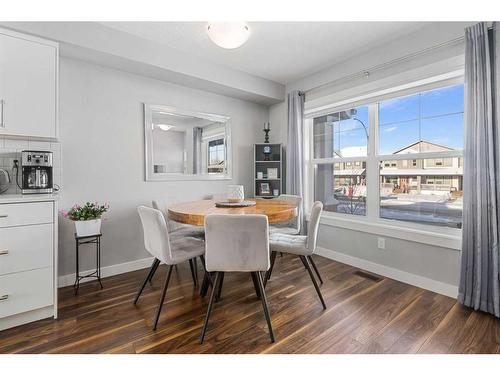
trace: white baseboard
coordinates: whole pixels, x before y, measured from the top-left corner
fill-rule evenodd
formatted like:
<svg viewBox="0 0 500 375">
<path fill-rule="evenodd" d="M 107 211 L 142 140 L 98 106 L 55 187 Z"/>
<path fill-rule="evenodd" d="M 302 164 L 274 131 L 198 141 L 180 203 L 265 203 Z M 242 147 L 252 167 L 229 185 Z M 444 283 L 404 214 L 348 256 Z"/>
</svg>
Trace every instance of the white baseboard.
<svg viewBox="0 0 500 375">
<path fill-rule="evenodd" d="M 49 306 L 30 311 L 25 312 L 14 315 L 8 316 L 0 319 L 0 331 L 4 330 L 31 322 L 43 319 L 54 316 L 54 306 Z"/>
<path fill-rule="evenodd" d="M 104 267 L 101 268 L 101 277 L 107 277 L 128 272 L 146 268 L 151 266 L 153 259 L 152 257 L 142 259 Z M 75 280 L 76 274 L 72 273 L 58 277 L 58 288 L 73 285 Z M 85 271 L 80 271 L 80 275 L 90 274 L 95 270 L 87 270 Z M 86 278 L 82 279 L 80 283 L 82 283 L 94 280 L 93 278 Z"/>
<path fill-rule="evenodd" d="M 441 294 L 454 298 L 456 298 L 458 294 L 458 287 L 454 285 L 438 281 L 425 277 L 373 262 L 360 258 L 355 257 L 329 249 L 318 247 L 316 251 L 317 254 L 333 260 L 359 268 L 373 273 L 399 281 Z"/>
</svg>

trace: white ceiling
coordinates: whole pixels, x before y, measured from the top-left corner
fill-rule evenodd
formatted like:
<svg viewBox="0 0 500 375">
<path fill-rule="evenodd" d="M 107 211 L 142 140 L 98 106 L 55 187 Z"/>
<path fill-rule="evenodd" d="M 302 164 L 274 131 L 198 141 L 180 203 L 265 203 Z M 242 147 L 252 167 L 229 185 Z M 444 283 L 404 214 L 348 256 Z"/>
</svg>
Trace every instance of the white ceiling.
<svg viewBox="0 0 500 375">
<path fill-rule="evenodd" d="M 235 50 L 225 50 L 213 44 L 205 32 L 207 23 L 203 22 L 102 22 L 103 25 L 177 49 L 185 53 L 192 54 L 194 58 L 201 58 L 273 81 L 286 84 L 353 56 L 379 46 L 428 24 L 421 22 L 249 22 L 251 36 L 247 43 Z"/>
</svg>

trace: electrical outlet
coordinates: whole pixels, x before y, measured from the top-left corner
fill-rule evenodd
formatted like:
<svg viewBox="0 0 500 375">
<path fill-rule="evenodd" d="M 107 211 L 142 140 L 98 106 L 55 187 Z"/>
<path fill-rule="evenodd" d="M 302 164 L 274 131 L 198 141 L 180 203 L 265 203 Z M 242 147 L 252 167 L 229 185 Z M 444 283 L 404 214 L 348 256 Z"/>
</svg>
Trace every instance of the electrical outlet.
<svg viewBox="0 0 500 375">
<path fill-rule="evenodd" d="M 381 249 L 385 249 L 385 238 L 382 237 L 378 237 L 378 248 Z"/>
</svg>

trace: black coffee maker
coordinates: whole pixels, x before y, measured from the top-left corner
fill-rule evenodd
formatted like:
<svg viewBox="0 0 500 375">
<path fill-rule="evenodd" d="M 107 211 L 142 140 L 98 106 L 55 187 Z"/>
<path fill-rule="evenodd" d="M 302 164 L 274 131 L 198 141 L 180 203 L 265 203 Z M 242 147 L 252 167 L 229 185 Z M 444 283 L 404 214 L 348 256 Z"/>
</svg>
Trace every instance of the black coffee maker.
<svg viewBox="0 0 500 375">
<path fill-rule="evenodd" d="M 53 193 L 53 157 L 52 152 L 46 151 L 22 151 L 22 194 L 45 193 Z"/>
</svg>

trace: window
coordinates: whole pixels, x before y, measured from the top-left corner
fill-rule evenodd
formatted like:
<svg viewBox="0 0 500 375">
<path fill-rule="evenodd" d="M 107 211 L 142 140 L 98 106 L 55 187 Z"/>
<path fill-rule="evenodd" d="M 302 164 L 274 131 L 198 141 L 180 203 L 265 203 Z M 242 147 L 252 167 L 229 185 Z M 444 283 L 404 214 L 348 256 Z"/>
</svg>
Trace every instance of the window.
<svg viewBox="0 0 500 375">
<path fill-rule="evenodd" d="M 312 162 L 314 185 L 314 199 L 323 201 L 326 211 L 344 214 L 368 216 L 375 220 L 379 218 L 446 227 L 461 228 L 462 217 L 463 137 L 463 84 L 454 85 L 426 90 L 414 94 L 376 101 L 360 106 L 312 118 Z M 379 142 L 369 142 L 371 134 Z"/>
<path fill-rule="evenodd" d="M 313 135 L 314 139 L 313 152 L 316 158 L 322 161 L 315 166 L 315 199 L 323 202 L 325 211 L 337 212 L 355 215 L 366 215 L 366 164 L 368 141 L 368 107 L 364 106 L 342 111 L 315 118 L 313 122 Z"/>
<path fill-rule="evenodd" d="M 220 139 L 212 140 L 208 142 L 208 173 L 222 173 L 224 170 L 225 150 L 224 143 L 224 139 L 222 138 Z"/>
</svg>

